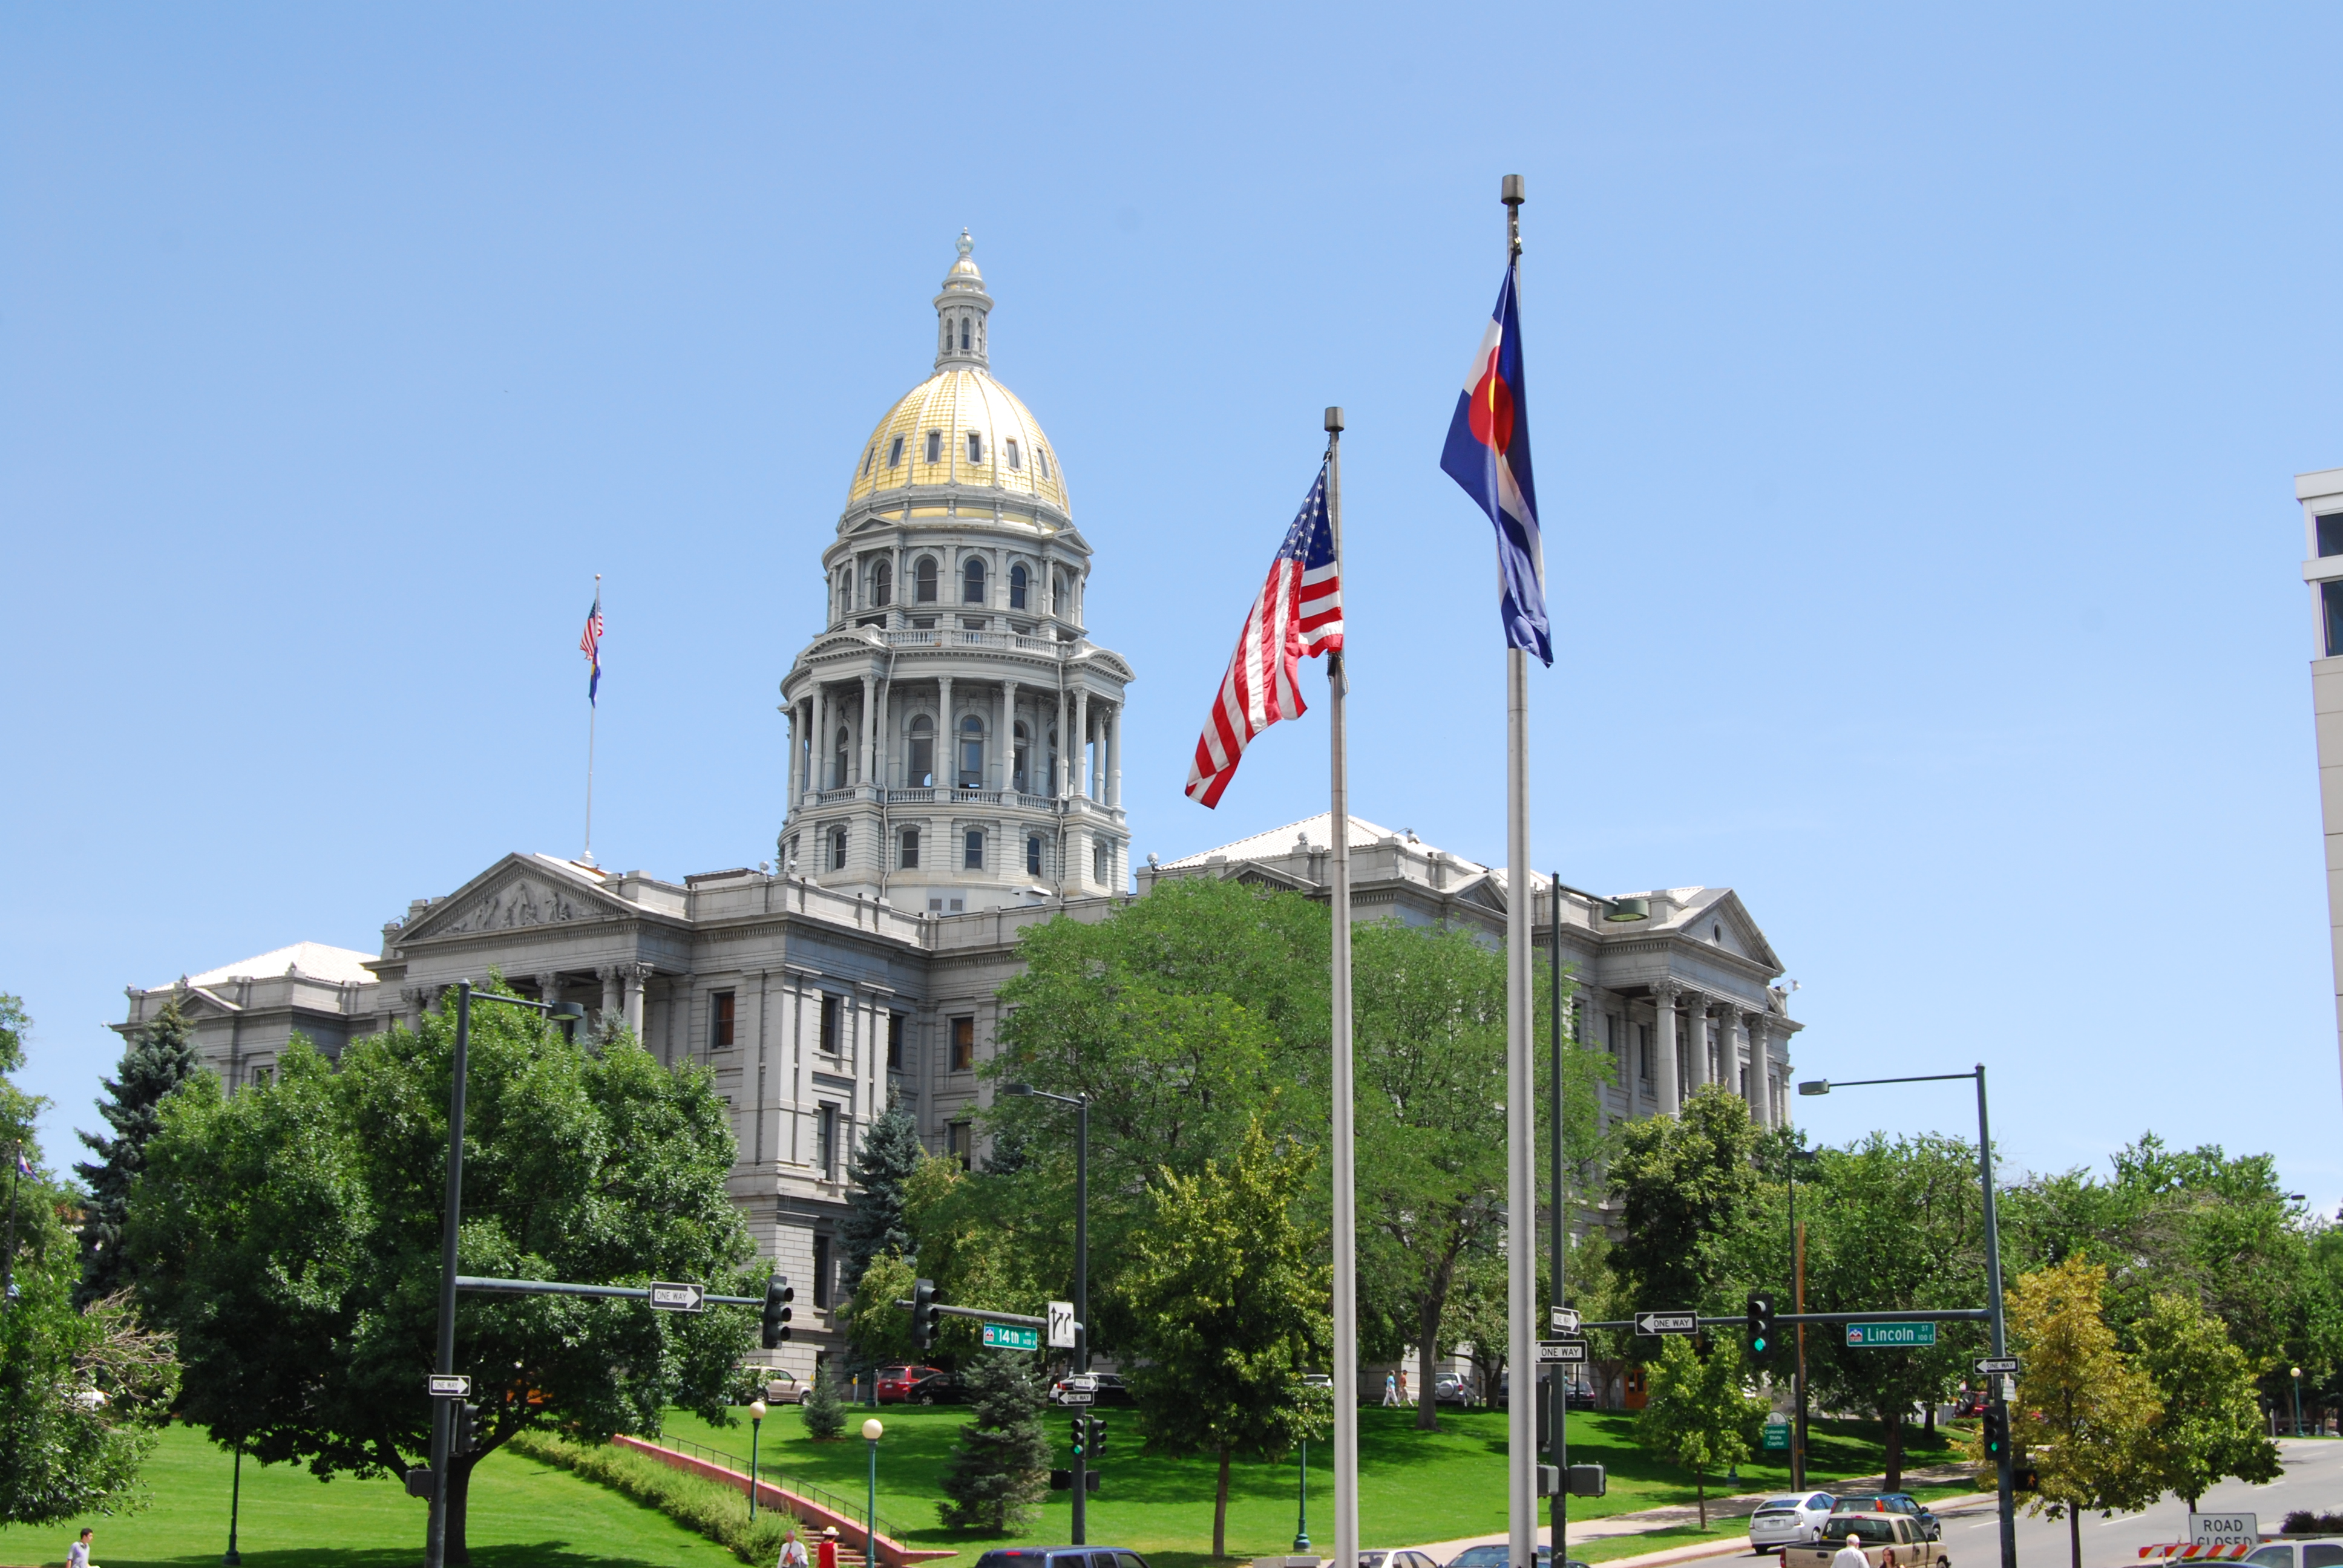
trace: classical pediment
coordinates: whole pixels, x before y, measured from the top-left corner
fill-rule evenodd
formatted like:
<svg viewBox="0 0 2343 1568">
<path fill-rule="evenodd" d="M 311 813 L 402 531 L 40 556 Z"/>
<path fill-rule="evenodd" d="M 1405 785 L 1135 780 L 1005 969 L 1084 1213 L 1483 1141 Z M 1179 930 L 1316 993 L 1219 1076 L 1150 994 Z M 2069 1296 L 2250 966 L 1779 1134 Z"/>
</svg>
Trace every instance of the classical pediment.
<svg viewBox="0 0 2343 1568">
<path fill-rule="evenodd" d="M 610 920 L 638 911 L 582 883 L 586 874 L 559 871 L 532 857 L 513 856 L 430 909 L 400 937 L 403 941 L 508 931 L 537 927 Z"/>
</svg>

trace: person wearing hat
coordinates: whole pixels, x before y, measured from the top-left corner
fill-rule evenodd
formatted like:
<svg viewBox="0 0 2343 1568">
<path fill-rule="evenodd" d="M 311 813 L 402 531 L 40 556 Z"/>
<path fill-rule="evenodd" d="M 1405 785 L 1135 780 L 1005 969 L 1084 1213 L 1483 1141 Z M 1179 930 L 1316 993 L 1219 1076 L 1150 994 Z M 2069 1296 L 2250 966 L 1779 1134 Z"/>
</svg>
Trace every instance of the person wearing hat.
<svg viewBox="0 0 2343 1568">
<path fill-rule="evenodd" d="M 818 1548 L 817 1568 L 838 1568 L 838 1531 L 833 1524 L 823 1529 Z"/>
</svg>

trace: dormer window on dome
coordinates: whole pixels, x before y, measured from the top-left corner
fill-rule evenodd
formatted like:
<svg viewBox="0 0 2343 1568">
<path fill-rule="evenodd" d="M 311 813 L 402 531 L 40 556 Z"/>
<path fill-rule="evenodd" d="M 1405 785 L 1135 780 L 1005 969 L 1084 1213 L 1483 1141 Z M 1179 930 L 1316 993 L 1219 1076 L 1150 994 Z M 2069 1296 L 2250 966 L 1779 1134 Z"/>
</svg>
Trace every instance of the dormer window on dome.
<svg viewBox="0 0 2343 1568">
<path fill-rule="evenodd" d="M 966 438 L 969 462 L 972 465 L 980 465 L 983 460 L 982 436 L 980 432 L 970 430 L 966 433 Z"/>
<path fill-rule="evenodd" d="M 927 433 L 926 454 L 926 461 L 931 465 L 940 463 L 942 459 L 941 445 L 942 437 L 940 430 L 931 430 Z"/>
</svg>

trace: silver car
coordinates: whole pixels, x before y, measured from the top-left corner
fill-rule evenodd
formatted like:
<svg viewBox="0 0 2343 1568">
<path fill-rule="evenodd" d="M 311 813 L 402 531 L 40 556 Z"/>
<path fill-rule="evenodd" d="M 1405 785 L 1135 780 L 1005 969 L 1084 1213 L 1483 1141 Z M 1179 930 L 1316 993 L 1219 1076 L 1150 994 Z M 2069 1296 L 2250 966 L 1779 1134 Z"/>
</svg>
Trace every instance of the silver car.
<svg viewBox="0 0 2343 1568">
<path fill-rule="evenodd" d="M 1834 1510 L 1835 1500 L 1830 1493 L 1774 1495 L 1764 1500 L 1750 1521 L 1749 1535 L 1753 1550 L 1770 1550 L 1787 1545 L 1811 1544 L 1821 1541 L 1823 1526 Z"/>
</svg>

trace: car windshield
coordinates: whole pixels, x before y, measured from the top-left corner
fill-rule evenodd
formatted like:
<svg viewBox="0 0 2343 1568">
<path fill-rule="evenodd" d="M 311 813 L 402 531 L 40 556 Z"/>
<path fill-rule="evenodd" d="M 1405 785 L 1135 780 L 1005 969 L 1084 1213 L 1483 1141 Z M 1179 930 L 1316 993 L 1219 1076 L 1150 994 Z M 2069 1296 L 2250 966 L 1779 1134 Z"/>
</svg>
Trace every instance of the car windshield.
<svg viewBox="0 0 2343 1568">
<path fill-rule="evenodd" d="M 1767 1498 L 1760 1506 L 1764 1511 L 1783 1510 L 1792 1510 L 1800 1506 L 1801 1499 L 1795 1496 Z"/>
</svg>

